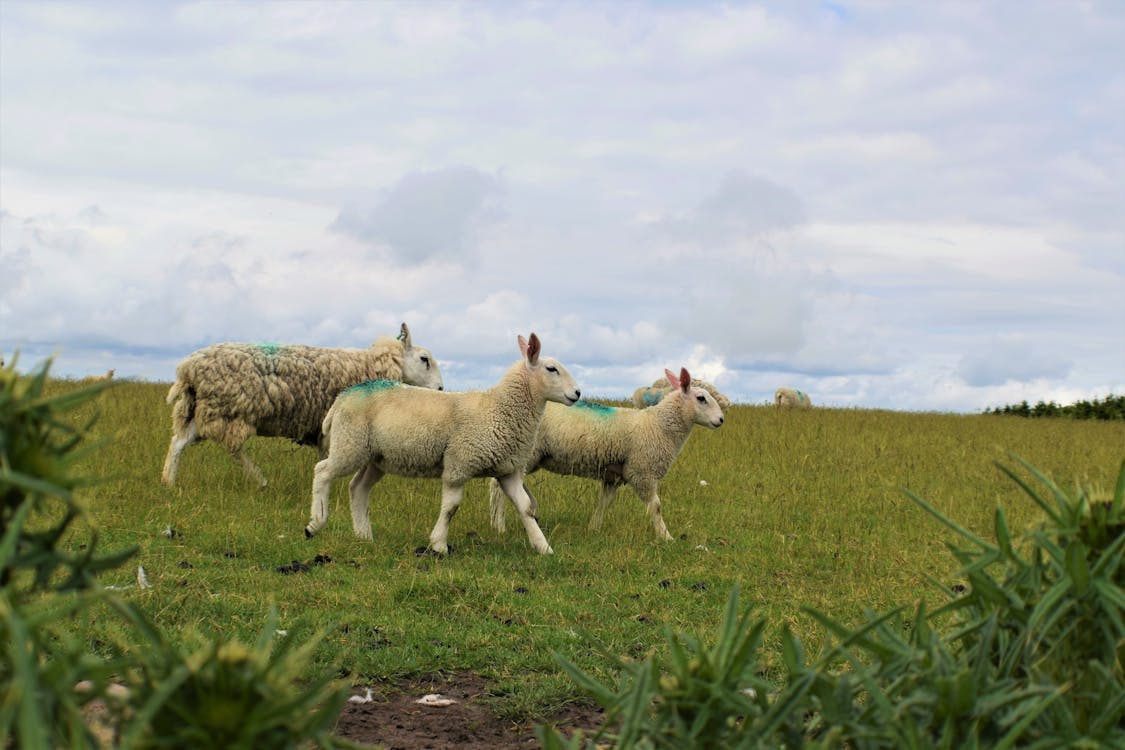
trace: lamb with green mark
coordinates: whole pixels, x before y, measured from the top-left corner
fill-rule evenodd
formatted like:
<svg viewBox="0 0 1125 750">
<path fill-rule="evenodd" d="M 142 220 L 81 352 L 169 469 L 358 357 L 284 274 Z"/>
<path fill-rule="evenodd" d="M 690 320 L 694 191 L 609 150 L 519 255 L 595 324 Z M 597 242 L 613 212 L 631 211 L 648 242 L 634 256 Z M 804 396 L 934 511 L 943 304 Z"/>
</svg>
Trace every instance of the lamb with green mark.
<svg viewBox="0 0 1125 750">
<path fill-rule="evenodd" d="M 448 527 L 460 504 L 464 485 L 474 477 L 492 477 L 517 508 L 533 549 L 547 555 L 553 551 L 535 518 L 522 478 L 548 401 L 561 409 L 577 402 L 581 394 L 573 377 L 557 359 L 540 356 L 541 342 L 533 332 L 528 340 L 517 337 L 522 356 L 492 388 L 483 391 L 437 392 L 404 385 L 380 387 L 364 384 L 340 393 L 322 423 L 328 454 L 314 469 L 310 520 L 304 531 L 310 538 L 327 523 L 331 484 L 337 479 L 352 473 L 349 489 L 353 529 L 359 538 L 372 539 L 368 507 L 371 490 L 384 475 L 442 479 L 441 511 L 430 536 L 430 549 L 443 555 L 448 551 Z"/>
<path fill-rule="evenodd" d="M 528 475 L 542 468 L 558 474 L 591 478 L 601 482 L 600 502 L 591 519 L 590 528 L 601 527 L 606 509 L 613 501 L 620 486 L 629 484 L 646 507 L 658 537 L 672 540 L 662 516 L 658 485 L 682 449 L 695 424 L 714 429 L 725 423 L 722 409 L 710 392 L 692 384 L 689 372 L 683 367 L 678 378 L 669 370 L 665 370 L 667 382 L 672 386 L 656 406 L 644 409 L 591 405 L 584 408 L 561 409 L 548 404 L 525 471 Z M 505 526 L 504 511 L 497 483 L 490 486 L 490 509 L 493 526 L 502 532 Z"/>
</svg>

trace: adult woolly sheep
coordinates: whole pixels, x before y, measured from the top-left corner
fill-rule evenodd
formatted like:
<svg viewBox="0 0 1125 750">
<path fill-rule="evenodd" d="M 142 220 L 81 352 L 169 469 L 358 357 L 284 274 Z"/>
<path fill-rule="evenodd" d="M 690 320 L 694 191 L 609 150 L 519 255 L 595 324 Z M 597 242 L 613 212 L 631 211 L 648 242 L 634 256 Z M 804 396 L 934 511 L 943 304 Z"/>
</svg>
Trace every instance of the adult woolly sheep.
<svg viewBox="0 0 1125 750">
<path fill-rule="evenodd" d="M 786 387 L 780 387 L 776 390 L 774 398 L 775 407 L 799 408 L 803 409 L 812 407 L 810 398 L 802 391 Z"/>
<path fill-rule="evenodd" d="M 636 408 L 641 409 L 660 403 L 667 393 L 678 388 L 671 387 L 665 378 L 659 378 L 650 386 L 637 389 L 632 396 L 632 402 Z M 702 388 L 710 393 L 724 412 L 731 406 L 731 400 L 723 394 L 712 384 L 706 381 L 692 378 L 691 386 Z"/>
<path fill-rule="evenodd" d="M 403 322 L 398 339 L 380 337 L 368 349 L 326 348 L 306 346 L 235 343 L 214 344 L 194 352 L 178 364 L 176 380 L 168 392 L 167 402 L 172 405 L 173 434 L 163 468 L 162 482 L 173 485 L 181 453 L 188 445 L 207 439 L 216 441 L 241 462 L 248 476 L 264 487 L 268 481 L 242 448 L 251 436 L 286 437 L 300 444 L 321 446 L 321 424 L 336 395 L 346 387 L 369 380 L 384 379 L 441 390 L 443 386 L 439 365 L 427 348 L 413 346 L 408 326 Z"/>
<path fill-rule="evenodd" d="M 600 527 L 606 509 L 613 501 L 620 486 L 627 483 L 646 506 L 657 536 L 666 540 L 672 539 L 663 519 L 657 487 L 680 452 L 695 424 L 715 429 L 724 423 L 722 409 L 714 397 L 705 389 L 694 385 L 687 370 L 682 368 L 678 379 L 669 369 L 665 371 L 669 389 L 659 404 L 647 409 L 618 408 L 583 402 L 569 409 L 556 408 L 549 403 L 536 437 L 534 449 L 526 466 L 527 475 L 543 468 L 558 474 L 598 479 L 601 483 L 601 497 L 590 523 L 591 529 Z M 490 489 L 490 508 L 493 527 L 504 530 L 504 508 L 496 483 Z"/>
<path fill-rule="evenodd" d="M 581 397 L 574 379 L 558 360 L 540 356 L 540 341 L 533 332 L 528 340 L 518 337 L 522 356 L 490 390 L 451 393 L 437 392 L 381 381 L 365 383 L 345 390 L 336 400 L 322 423 L 328 447 L 327 457 L 315 466 L 310 517 L 305 534 L 311 537 L 327 522 L 330 486 L 336 478 L 355 472 L 349 486 L 353 529 L 359 538 L 372 539 L 368 508 L 370 490 L 385 474 L 442 479 L 441 511 L 429 539 L 432 551 L 446 554 L 449 523 L 460 505 L 464 484 L 474 477 L 494 477 L 517 508 L 534 550 L 545 555 L 553 552 L 532 514 L 532 503 L 523 485 L 524 471 L 547 401 L 570 405 Z"/>
</svg>

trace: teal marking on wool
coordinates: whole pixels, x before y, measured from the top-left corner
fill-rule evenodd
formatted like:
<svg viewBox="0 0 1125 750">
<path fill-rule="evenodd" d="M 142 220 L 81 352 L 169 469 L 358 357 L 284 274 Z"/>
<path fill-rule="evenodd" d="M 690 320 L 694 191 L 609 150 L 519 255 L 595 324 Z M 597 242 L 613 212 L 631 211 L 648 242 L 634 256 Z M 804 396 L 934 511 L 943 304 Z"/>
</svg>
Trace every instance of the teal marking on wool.
<svg viewBox="0 0 1125 750">
<path fill-rule="evenodd" d="M 648 406 L 656 405 L 662 400 L 664 393 L 662 389 L 651 389 L 651 388 L 642 393 L 642 401 Z"/>
<path fill-rule="evenodd" d="M 367 395 L 392 388 L 401 384 L 397 381 L 385 380 L 370 380 L 351 386 L 344 391 L 347 392 L 355 392 Z"/>
<path fill-rule="evenodd" d="M 277 356 L 283 348 L 283 346 L 275 343 L 256 343 L 255 346 L 267 356 Z"/>
<path fill-rule="evenodd" d="M 798 390 L 796 392 L 799 402 L 805 402 L 807 399 L 805 395 L 802 391 Z"/>
<path fill-rule="evenodd" d="M 579 400 L 570 408 L 579 409 L 584 409 L 598 416 L 608 417 L 615 413 L 617 408 L 590 401 Z"/>
</svg>

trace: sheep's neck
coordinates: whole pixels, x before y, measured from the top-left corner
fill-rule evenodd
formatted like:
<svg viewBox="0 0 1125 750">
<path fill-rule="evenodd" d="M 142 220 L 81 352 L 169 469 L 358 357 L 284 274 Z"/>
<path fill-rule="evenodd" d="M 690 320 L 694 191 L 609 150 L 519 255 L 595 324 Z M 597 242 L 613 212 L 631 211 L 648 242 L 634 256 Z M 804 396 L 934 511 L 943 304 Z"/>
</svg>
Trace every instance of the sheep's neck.
<svg viewBox="0 0 1125 750">
<path fill-rule="evenodd" d="M 530 448 L 536 432 L 545 412 L 545 401 L 535 384 L 533 374 L 525 370 L 521 371 L 522 363 L 515 366 L 500 382 L 489 391 L 496 412 L 503 416 L 494 425 L 507 425 L 495 435 L 500 440 L 517 449 Z"/>
<path fill-rule="evenodd" d="M 682 447 L 688 436 L 694 424 L 694 417 L 685 411 L 679 397 L 673 396 L 662 400 L 659 405 L 649 408 L 660 428 L 659 433 L 663 436 L 677 448 Z"/>
</svg>

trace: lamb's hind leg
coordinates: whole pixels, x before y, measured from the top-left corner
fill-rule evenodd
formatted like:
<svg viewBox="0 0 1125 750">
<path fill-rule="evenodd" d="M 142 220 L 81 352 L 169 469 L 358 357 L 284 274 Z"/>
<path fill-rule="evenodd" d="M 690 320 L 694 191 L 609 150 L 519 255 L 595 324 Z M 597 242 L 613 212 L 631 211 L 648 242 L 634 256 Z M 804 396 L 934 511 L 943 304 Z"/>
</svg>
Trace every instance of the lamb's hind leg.
<svg viewBox="0 0 1125 750">
<path fill-rule="evenodd" d="M 385 474 L 373 464 L 368 464 L 355 474 L 349 485 L 350 503 L 354 533 L 359 539 L 372 540 L 372 532 L 368 510 L 368 506 L 371 489 Z"/>
<path fill-rule="evenodd" d="M 200 440 L 196 424 L 193 418 L 186 426 L 182 432 L 173 433 L 162 472 L 162 482 L 166 485 L 170 486 L 174 484 L 175 479 L 181 454 L 186 447 L 194 442 Z"/>
<path fill-rule="evenodd" d="M 522 472 L 518 472 L 498 478 L 504 492 L 517 508 L 532 547 L 541 554 L 552 554 L 553 550 L 547 541 L 535 518 L 533 502 L 524 485 Z"/>
<path fill-rule="evenodd" d="M 331 486 L 334 480 L 364 468 L 360 461 L 350 462 L 342 462 L 330 456 L 318 462 L 314 468 L 314 477 L 312 487 L 312 498 L 309 523 L 305 526 L 305 535 L 309 539 L 326 524 L 328 513 Z"/>
</svg>

